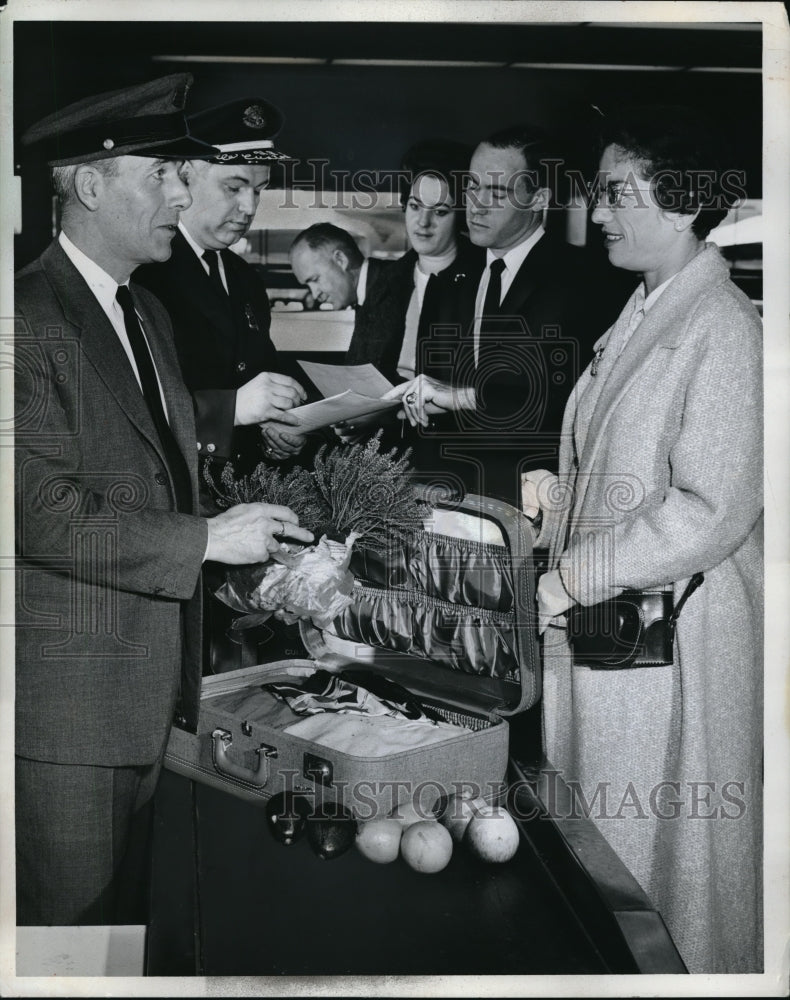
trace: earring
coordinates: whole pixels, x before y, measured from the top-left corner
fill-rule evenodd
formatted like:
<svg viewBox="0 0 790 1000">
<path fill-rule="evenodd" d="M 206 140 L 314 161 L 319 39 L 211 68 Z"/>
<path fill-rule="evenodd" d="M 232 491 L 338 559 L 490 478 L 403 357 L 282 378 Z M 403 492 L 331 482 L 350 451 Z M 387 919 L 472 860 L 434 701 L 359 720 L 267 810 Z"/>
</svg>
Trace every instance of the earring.
<svg viewBox="0 0 790 1000">
<path fill-rule="evenodd" d="M 677 221 L 674 224 L 674 229 L 679 232 L 683 231 L 685 227 L 683 222 Z"/>
</svg>

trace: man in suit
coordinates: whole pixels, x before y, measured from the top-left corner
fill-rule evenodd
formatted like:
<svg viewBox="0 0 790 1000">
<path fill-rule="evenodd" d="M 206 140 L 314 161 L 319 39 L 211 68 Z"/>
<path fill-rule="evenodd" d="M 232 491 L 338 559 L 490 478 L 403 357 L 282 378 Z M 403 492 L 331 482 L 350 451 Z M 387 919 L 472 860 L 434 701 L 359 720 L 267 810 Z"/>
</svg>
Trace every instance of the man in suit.
<svg viewBox="0 0 790 1000">
<path fill-rule="evenodd" d="M 262 190 L 269 184 L 271 165 L 290 158 L 274 148 L 273 139 L 284 122 L 279 110 L 259 97 L 241 98 L 188 117 L 190 134 L 220 150 L 212 160 L 195 159 L 184 166 L 193 202 L 181 215 L 169 260 L 139 268 L 135 278 L 155 294 L 165 306 L 172 321 L 182 373 L 195 402 L 199 458 L 233 462 L 238 474 L 248 473 L 265 457 L 281 460 L 300 452 L 305 438 L 289 430 L 296 421 L 287 411 L 307 398 L 299 382 L 284 372 L 269 334 L 271 318 L 266 288 L 262 277 L 230 247 L 245 236 L 253 222 Z M 212 499 L 204 488 L 206 510 L 211 510 Z"/>
<path fill-rule="evenodd" d="M 22 138 L 23 145 L 37 144 L 49 160 L 61 206 L 61 234 L 16 280 L 15 400 L 17 589 L 16 618 L 16 795 L 17 917 L 19 924 L 102 924 L 146 921 L 137 893 L 145 889 L 151 801 L 174 712 L 184 726 L 195 728 L 200 684 L 201 568 L 205 559 L 235 564 L 264 559 L 279 547 L 275 533 L 310 540 L 288 508 L 260 504 L 240 505 L 210 520 L 198 516 L 195 434 L 192 403 L 180 376 L 169 319 L 157 299 L 128 279 L 138 264 L 168 258 L 179 215 L 192 200 L 180 171 L 184 159 L 214 152 L 189 136 L 182 110 L 192 76 L 177 74 L 145 84 L 84 99 L 36 123 Z"/>
<path fill-rule="evenodd" d="M 314 302 L 320 305 L 328 303 L 335 311 L 360 306 L 364 303 L 369 276 L 375 275 L 381 262 L 366 259 L 350 233 L 343 229 L 330 223 L 317 223 L 307 228 L 294 239 L 289 252 L 291 266 L 296 279 L 308 288 Z"/>
<path fill-rule="evenodd" d="M 404 400 L 405 415 L 413 424 L 426 426 L 431 416 L 451 409 L 457 412 L 458 444 L 452 447 L 469 468 L 467 479 L 480 492 L 500 497 L 517 507 L 520 500 L 520 470 L 541 465 L 556 468 L 562 417 L 567 397 L 594 343 L 616 316 L 624 296 L 602 273 L 587 250 L 571 246 L 550 232 L 544 221 L 554 201 L 552 165 L 557 162 L 543 132 L 530 126 L 515 126 L 492 135 L 476 147 L 471 160 L 466 195 L 466 216 L 471 242 L 484 252 L 479 281 L 460 285 L 463 347 L 457 352 L 453 377 L 449 383 L 423 376 L 395 390 Z"/>
<path fill-rule="evenodd" d="M 330 223 L 319 223 L 311 226 L 298 235 L 291 245 L 289 256 L 294 275 L 301 284 L 306 285 L 315 304 L 330 304 L 333 310 L 355 309 L 354 329 L 344 363 L 348 365 L 372 364 L 392 382 L 402 381 L 396 370 L 403 337 L 404 319 L 413 291 L 413 256 L 405 264 L 373 258 L 365 258 L 351 234 L 343 229 Z M 383 425 L 387 430 L 385 443 L 388 447 L 397 443 L 399 427 L 393 415 L 358 418 L 351 424 L 344 421 L 334 425 L 335 435 L 346 444 L 357 443 Z"/>
<path fill-rule="evenodd" d="M 330 223 L 317 223 L 307 228 L 294 239 L 289 252 L 291 266 L 296 279 L 307 287 L 314 302 L 320 305 L 329 303 L 333 310 L 355 309 L 354 329 L 345 362 L 350 365 L 373 363 L 387 378 L 396 379 L 394 345 L 399 326 L 402 340 L 402 321 L 412 289 L 410 275 L 407 281 L 393 271 L 391 262 L 365 257 L 350 232 Z M 334 427 L 339 438 L 349 444 L 357 438 L 354 431 L 343 422 Z"/>
</svg>

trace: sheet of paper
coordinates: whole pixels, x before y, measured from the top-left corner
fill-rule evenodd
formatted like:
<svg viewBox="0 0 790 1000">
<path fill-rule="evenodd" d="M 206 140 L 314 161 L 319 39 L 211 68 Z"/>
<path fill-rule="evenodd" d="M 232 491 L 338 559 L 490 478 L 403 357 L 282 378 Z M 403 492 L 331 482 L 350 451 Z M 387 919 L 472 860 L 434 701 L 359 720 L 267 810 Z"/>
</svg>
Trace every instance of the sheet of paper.
<svg viewBox="0 0 790 1000">
<path fill-rule="evenodd" d="M 332 397 L 291 409 L 289 413 L 299 419 L 299 426 L 292 429 L 298 432 L 306 432 L 319 429 L 341 421 L 395 408 L 401 405 L 400 400 L 382 400 L 348 390 Z"/>
<path fill-rule="evenodd" d="M 373 365 L 369 363 L 361 365 L 351 366 L 324 364 L 299 360 L 299 364 L 324 397 L 335 396 L 347 390 L 369 397 L 379 398 L 392 388 L 392 383 Z"/>
</svg>

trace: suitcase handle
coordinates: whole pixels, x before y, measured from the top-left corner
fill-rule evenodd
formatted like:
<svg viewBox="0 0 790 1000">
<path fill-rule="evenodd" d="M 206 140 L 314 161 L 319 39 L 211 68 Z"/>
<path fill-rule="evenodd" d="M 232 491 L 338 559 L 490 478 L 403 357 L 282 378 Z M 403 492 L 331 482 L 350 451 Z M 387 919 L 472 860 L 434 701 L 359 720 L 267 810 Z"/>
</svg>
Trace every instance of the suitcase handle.
<svg viewBox="0 0 790 1000">
<path fill-rule="evenodd" d="M 263 745 L 255 751 L 259 757 L 257 766 L 254 770 L 246 768 L 230 759 L 228 752 L 232 744 L 232 734 L 225 730 L 218 728 L 212 732 L 212 758 L 215 769 L 224 776 L 234 778 L 256 787 L 263 787 L 267 784 L 269 777 L 269 757 L 278 755 L 276 749 L 267 745 Z"/>
</svg>

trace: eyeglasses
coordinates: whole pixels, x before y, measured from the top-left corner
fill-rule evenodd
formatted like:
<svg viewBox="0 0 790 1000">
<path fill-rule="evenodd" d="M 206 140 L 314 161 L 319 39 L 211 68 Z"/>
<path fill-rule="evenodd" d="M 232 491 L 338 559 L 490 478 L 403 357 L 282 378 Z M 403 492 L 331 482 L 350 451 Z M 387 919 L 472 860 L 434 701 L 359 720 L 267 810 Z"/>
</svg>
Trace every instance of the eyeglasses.
<svg viewBox="0 0 790 1000">
<path fill-rule="evenodd" d="M 649 189 L 637 186 L 633 179 L 629 179 L 609 182 L 594 193 L 593 203 L 596 208 L 602 205 L 608 208 L 616 208 L 623 207 L 627 200 L 631 203 L 644 207 L 648 202 L 647 196 Z"/>
</svg>

